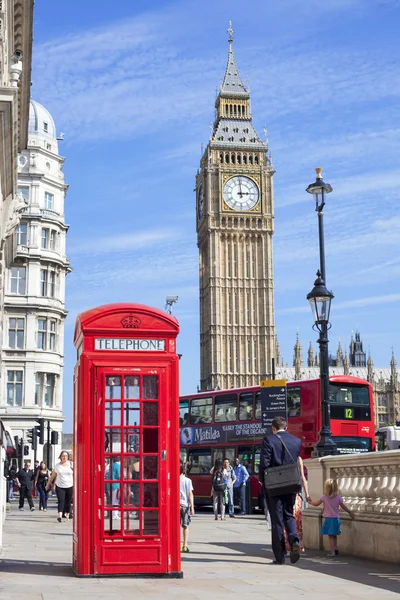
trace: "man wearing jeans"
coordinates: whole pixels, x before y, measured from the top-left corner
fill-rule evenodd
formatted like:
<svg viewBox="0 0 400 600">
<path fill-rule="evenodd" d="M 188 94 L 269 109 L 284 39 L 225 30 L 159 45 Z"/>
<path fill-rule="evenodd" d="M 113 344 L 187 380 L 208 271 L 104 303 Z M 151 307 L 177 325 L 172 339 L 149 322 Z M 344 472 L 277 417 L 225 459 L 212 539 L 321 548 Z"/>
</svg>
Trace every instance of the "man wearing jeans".
<svg viewBox="0 0 400 600">
<path fill-rule="evenodd" d="M 233 486 L 236 480 L 236 477 L 233 469 L 230 465 L 230 461 L 226 458 L 224 461 L 224 479 L 227 486 L 228 505 L 229 515 L 232 519 L 236 516 L 234 514 L 233 491 Z"/>
<path fill-rule="evenodd" d="M 249 478 L 249 475 L 245 466 L 241 464 L 239 458 L 236 458 L 234 471 L 236 479 L 234 486 L 234 490 L 237 497 L 238 502 L 239 506 L 239 511 L 241 515 L 246 515 L 246 483 Z"/>
</svg>

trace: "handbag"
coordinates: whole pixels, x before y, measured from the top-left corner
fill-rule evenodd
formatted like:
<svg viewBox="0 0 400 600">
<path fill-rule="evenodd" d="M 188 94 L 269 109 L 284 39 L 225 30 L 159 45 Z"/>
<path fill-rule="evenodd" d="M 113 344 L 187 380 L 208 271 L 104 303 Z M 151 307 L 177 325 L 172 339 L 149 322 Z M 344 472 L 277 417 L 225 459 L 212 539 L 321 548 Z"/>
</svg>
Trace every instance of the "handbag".
<svg viewBox="0 0 400 600">
<path fill-rule="evenodd" d="M 278 436 L 282 444 L 282 462 L 283 460 L 284 451 L 286 450 L 293 462 L 291 463 L 265 469 L 264 474 L 264 485 L 268 494 L 274 496 L 299 493 L 302 487 L 302 483 L 300 474 L 297 463 L 294 459 L 280 436 Z"/>
</svg>

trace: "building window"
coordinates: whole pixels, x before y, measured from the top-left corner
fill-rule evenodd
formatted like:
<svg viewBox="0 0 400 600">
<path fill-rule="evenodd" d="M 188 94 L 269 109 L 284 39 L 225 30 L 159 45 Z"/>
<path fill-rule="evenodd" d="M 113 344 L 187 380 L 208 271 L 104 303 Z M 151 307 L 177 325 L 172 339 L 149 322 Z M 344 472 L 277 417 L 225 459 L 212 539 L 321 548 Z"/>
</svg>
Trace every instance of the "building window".
<svg viewBox="0 0 400 600">
<path fill-rule="evenodd" d="M 17 245 L 27 245 L 27 233 L 28 227 L 27 223 L 21 223 L 18 225 L 17 232 Z"/>
<path fill-rule="evenodd" d="M 50 230 L 50 236 L 49 247 L 51 250 L 55 250 L 56 248 L 56 231 L 54 230 Z"/>
<path fill-rule="evenodd" d="M 23 295 L 26 293 L 26 267 L 13 267 L 10 269 L 11 275 L 11 284 L 10 288 L 12 294 L 16 294 Z"/>
<path fill-rule="evenodd" d="M 29 187 L 27 186 L 18 186 L 18 194 L 24 201 L 28 203 L 29 201 Z"/>
<path fill-rule="evenodd" d="M 54 195 L 48 192 L 45 192 L 45 208 L 49 210 L 54 210 Z"/>
<path fill-rule="evenodd" d="M 48 133 L 48 124 L 47 122 L 43 122 L 43 124 L 44 132 Z"/>
<path fill-rule="evenodd" d="M 35 404 L 40 406 L 54 407 L 55 387 L 55 374 L 42 373 L 38 372 L 35 375 Z"/>
<path fill-rule="evenodd" d="M 23 371 L 15 370 L 7 371 L 7 405 L 12 406 L 22 406 L 23 386 Z"/>
<path fill-rule="evenodd" d="M 40 290 L 41 296 L 45 297 L 49 297 L 53 298 L 56 297 L 57 283 L 57 274 L 53 271 L 49 271 L 45 269 L 41 269 L 41 286 Z"/>
<path fill-rule="evenodd" d="M 37 347 L 42 350 L 56 351 L 56 321 L 54 320 L 43 318 L 39 318 L 38 320 L 37 343 Z"/>
<path fill-rule="evenodd" d="M 47 249 L 48 247 L 50 230 L 46 228 L 42 228 L 41 243 L 42 250 L 43 249 Z"/>
<path fill-rule="evenodd" d="M 9 318 L 8 341 L 9 348 L 18 349 L 24 349 L 24 332 L 25 320 L 22 318 L 16 318 L 13 317 Z"/>
<path fill-rule="evenodd" d="M 51 148 L 51 144 L 46 144 L 46 149 L 50 151 L 51 151 L 52 147 Z"/>
</svg>

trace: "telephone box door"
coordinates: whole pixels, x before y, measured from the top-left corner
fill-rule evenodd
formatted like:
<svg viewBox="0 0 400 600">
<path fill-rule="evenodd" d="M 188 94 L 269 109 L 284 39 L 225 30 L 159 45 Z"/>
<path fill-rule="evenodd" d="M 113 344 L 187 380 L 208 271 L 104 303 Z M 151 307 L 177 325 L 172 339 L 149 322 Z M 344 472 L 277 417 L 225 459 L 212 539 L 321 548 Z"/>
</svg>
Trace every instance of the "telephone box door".
<svg viewBox="0 0 400 600">
<path fill-rule="evenodd" d="M 168 557 L 166 511 L 167 495 L 167 417 L 165 413 L 167 405 L 165 401 L 167 369 L 122 369 L 112 368 L 97 368 L 97 387 L 94 431 L 102 432 L 96 439 L 95 478 L 97 491 L 94 509 L 95 554 L 95 573 L 115 572 L 115 564 L 119 565 L 119 572 L 134 573 L 136 569 L 140 572 L 166 572 Z"/>
</svg>

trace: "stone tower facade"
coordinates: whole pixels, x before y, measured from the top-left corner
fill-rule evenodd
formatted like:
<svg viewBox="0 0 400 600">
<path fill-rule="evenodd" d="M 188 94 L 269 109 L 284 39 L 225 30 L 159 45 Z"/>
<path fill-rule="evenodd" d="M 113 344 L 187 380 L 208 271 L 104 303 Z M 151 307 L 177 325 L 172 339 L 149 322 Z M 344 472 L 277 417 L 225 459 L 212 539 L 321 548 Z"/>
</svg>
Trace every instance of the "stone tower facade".
<svg viewBox="0 0 400 600">
<path fill-rule="evenodd" d="M 274 207 L 273 178 L 274 172 L 267 142 L 260 139 L 253 126 L 249 91 L 242 82 L 234 56 L 232 30 L 230 26 L 228 60 L 225 74 L 215 105 L 215 118 L 209 143 L 202 157 L 196 180 L 196 201 L 200 278 L 200 311 L 201 389 L 206 390 L 258 385 L 261 378 L 271 376 L 271 359 L 275 356 L 274 302 L 272 242 Z"/>
</svg>

